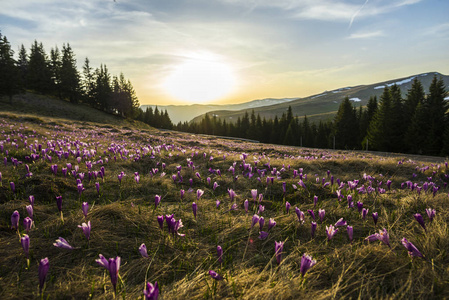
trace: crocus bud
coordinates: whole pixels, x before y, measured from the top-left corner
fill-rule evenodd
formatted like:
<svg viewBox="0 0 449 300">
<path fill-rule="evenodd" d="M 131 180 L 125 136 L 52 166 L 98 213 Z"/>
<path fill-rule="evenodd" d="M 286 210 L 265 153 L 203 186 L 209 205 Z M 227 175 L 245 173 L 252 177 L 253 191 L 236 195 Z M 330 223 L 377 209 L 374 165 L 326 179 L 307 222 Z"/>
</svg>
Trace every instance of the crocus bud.
<svg viewBox="0 0 449 300">
<path fill-rule="evenodd" d="M 139 248 L 139 251 L 142 256 L 142 257 L 149 258 L 147 251 L 147 248 L 145 244 L 143 243 L 142 243 Z"/>
<path fill-rule="evenodd" d="M 317 225 L 317 223 L 313 221 L 311 223 L 311 235 L 313 239 L 315 236 Z"/>
<path fill-rule="evenodd" d="M 352 243 L 353 237 L 353 227 L 351 226 L 347 226 L 347 231 L 350 243 L 351 241 Z"/>
<path fill-rule="evenodd" d="M 29 257 L 29 253 L 30 239 L 28 235 L 26 234 L 24 234 L 21 238 L 21 244 L 27 258 Z"/>
<path fill-rule="evenodd" d="M 194 201 L 192 204 L 192 209 L 195 220 L 196 219 L 197 211 L 197 205 Z"/>
<path fill-rule="evenodd" d="M 30 217 L 26 217 L 23 221 L 23 225 L 27 233 L 30 231 L 32 223 L 32 219 Z"/>
<path fill-rule="evenodd" d="M 18 211 L 16 209 L 11 216 L 11 228 L 13 228 L 17 230 L 18 230 L 19 225 L 20 215 Z"/>
<path fill-rule="evenodd" d="M 217 252 L 218 262 L 221 263 L 222 263 L 223 250 L 221 246 L 219 244 L 217 247 Z"/>
<path fill-rule="evenodd" d="M 39 287 L 41 293 L 42 291 L 42 289 L 45 283 L 45 281 L 49 268 L 49 262 L 48 258 L 41 259 L 38 270 L 39 278 Z"/>
</svg>

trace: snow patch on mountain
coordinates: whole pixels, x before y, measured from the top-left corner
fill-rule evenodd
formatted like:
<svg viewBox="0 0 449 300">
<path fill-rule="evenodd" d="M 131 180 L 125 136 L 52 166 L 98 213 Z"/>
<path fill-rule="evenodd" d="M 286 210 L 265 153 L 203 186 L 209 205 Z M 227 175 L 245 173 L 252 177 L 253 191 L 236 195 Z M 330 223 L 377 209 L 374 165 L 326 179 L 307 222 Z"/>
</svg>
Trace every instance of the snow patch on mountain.
<svg viewBox="0 0 449 300">
<path fill-rule="evenodd" d="M 359 98 L 351 98 L 348 100 L 355 102 L 360 102 L 363 101 Z"/>
</svg>

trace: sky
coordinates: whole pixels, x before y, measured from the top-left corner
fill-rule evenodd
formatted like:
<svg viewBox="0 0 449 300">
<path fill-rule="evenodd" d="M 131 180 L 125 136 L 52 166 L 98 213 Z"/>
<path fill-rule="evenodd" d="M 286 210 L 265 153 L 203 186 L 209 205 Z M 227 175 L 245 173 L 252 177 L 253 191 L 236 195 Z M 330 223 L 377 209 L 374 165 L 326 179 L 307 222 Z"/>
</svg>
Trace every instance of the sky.
<svg viewBox="0 0 449 300">
<path fill-rule="evenodd" d="M 42 42 L 47 53 L 57 45 L 61 50 L 63 43 L 69 43 L 75 53 L 80 71 L 87 56 L 95 69 L 105 63 L 112 75 L 119 75 L 121 71 L 133 84 L 141 105 L 154 104 L 158 105 L 206 103 L 217 104 L 240 103 L 256 99 L 303 97 L 342 87 L 373 83 L 433 71 L 449 75 L 449 1 L 443 0 L 118 0 L 29 0 L 13 1 L 1 0 L 0 30 L 8 39 L 16 53 L 21 43 L 29 50 L 34 40 Z"/>
</svg>

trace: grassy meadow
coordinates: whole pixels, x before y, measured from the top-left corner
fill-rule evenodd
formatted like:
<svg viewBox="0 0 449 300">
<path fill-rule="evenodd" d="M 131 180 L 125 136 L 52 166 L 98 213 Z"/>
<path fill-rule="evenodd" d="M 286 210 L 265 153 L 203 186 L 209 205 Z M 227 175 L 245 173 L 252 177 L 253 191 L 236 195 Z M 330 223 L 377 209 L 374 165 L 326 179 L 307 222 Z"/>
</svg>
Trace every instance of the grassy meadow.
<svg viewBox="0 0 449 300">
<path fill-rule="evenodd" d="M 116 121 L 90 122 L 41 114 L 37 116 L 12 109 L 1 113 L 0 124 L 0 299 L 144 299 L 145 282 L 158 283 L 160 299 L 357 299 L 439 299 L 449 297 L 449 249 L 448 168 L 444 159 L 424 160 L 404 156 L 386 157 L 369 153 L 286 147 L 237 141 L 136 127 Z M 101 253 L 106 259 L 120 257 L 121 261 L 115 291 L 108 270 L 95 261 Z M 48 258 L 48 271 L 40 289 L 38 269 L 42 258 Z M 305 253 L 316 262 L 307 270 L 300 265 Z M 26 233 L 29 237 L 29 252 L 24 251 L 20 241 Z M 91 221 L 89 240 L 79 225 Z M 168 221 L 173 213 L 178 226 L 169 232 Z M 61 236 L 72 248 L 53 246 Z M 414 252 L 402 244 L 404 237 L 420 252 Z M 11 218 L 16 210 L 20 216 L 17 230 Z M 332 238 L 325 229 L 332 225 L 339 229 Z M 29 230 L 23 222 L 28 215 L 34 221 Z M 142 243 L 146 246 L 148 258 L 140 251 Z M 88 203 L 87 216 L 81 210 L 84 202 Z M 283 250 L 276 252 L 275 246 L 283 241 Z M 61 213 L 56 200 L 60 195 L 62 200 Z M 215 271 L 220 277 L 214 280 L 209 270 Z M 35 199 L 30 216 L 30 195 Z M 223 253 L 220 258 L 216 246 L 221 246 Z M 163 216 L 162 230 L 157 216 Z M 312 220 L 317 226 L 312 236 Z M 193 212 L 193 202 L 197 207 L 196 218 Z M 352 241 L 347 228 L 353 228 Z M 378 213 L 376 224 L 372 213 Z"/>
</svg>

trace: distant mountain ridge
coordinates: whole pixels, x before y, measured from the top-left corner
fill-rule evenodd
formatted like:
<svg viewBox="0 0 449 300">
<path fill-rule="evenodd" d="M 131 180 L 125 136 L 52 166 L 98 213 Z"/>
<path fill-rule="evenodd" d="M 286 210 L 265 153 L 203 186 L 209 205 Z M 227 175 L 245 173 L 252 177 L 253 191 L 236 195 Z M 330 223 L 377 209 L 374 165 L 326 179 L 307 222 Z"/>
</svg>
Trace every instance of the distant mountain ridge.
<svg viewBox="0 0 449 300">
<path fill-rule="evenodd" d="M 184 105 L 141 105 L 140 107 L 145 111 L 147 107 L 152 107 L 154 111 L 156 106 L 159 108 L 158 109 L 163 111 L 167 110 L 172 122 L 176 124 L 180 122 L 190 121 L 197 116 L 202 115 L 211 111 L 218 110 L 223 110 L 234 111 L 257 108 L 260 107 L 267 106 L 284 103 L 299 99 L 300 98 L 266 98 L 264 99 L 259 99 L 237 104 L 218 105 L 202 104 Z"/>
<path fill-rule="evenodd" d="M 291 106 L 293 115 L 300 117 L 307 115 L 308 119 L 313 122 L 321 120 L 329 120 L 334 117 L 342 100 L 347 96 L 353 102 L 356 107 L 365 106 L 371 96 L 377 96 L 378 101 L 386 86 L 398 85 L 401 89 L 402 95 L 405 99 L 408 90 L 410 89 L 414 79 L 418 78 L 422 84 L 427 94 L 431 81 L 435 75 L 443 80 L 447 91 L 449 86 L 449 76 L 434 72 L 424 73 L 367 85 L 361 85 L 341 88 L 306 97 L 300 98 L 286 102 L 267 106 L 253 108 L 249 108 L 236 111 L 231 111 L 222 109 L 218 110 L 212 110 L 208 112 L 211 116 L 213 115 L 228 122 L 235 122 L 239 117 L 242 118 L 246 112 L 251 113 L 253 109 L 256 115 L 259 114 L 262 118 L 271 119 L 276 116 L 281 117 L 283 113 L 287 111 L 288 107 Z M 199 122 L 204 116 L 204 114 L 194 118 L 191 122 Z"/>
</svg>

